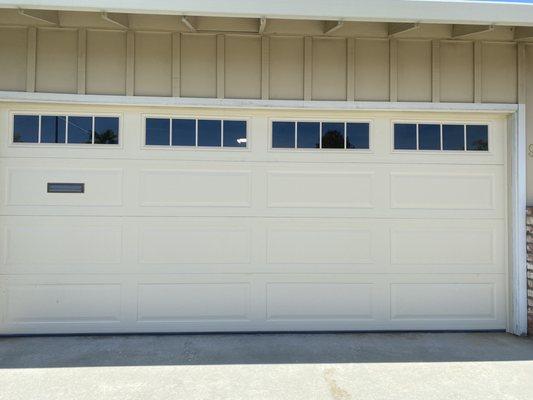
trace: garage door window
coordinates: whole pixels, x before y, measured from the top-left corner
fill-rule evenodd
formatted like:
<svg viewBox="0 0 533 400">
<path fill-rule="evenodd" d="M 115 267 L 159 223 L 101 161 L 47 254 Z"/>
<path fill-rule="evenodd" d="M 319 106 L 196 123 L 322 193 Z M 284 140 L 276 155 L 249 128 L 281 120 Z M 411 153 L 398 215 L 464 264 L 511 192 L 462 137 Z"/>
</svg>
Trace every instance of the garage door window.
<svg viewBox="0 0 533 400">
<path fill-rule="evenodd" d="M 272 149 L 370 149 L 370 124 L 367 122 L 346 122 L 314 121 L 272 121 Z"/>
<path fill-rule="evenodd" d="M 488 134 L 488 125 L 459 124 L 409 123 L 394 123 L 394 150 L 419 150 L 470 151 L 489 151 Z"/>
<path fill-rule="evenodd" d="M 36 115 L 18 114 L 13 116 L 13 143 L 32 143 L 55 144 L 119 144 L 119 118 L 107 116 L 47 115 Z"/>
<path fill-rule="evenodd" d="M 247 122 L 243 120 L 198 119 L 190 118 L 171 118 L 147 117 L 145 120 L 145 146 L 167 146 L 219 148 L 223 147 L 228 148 L 247 148 Z"/>
</svg>

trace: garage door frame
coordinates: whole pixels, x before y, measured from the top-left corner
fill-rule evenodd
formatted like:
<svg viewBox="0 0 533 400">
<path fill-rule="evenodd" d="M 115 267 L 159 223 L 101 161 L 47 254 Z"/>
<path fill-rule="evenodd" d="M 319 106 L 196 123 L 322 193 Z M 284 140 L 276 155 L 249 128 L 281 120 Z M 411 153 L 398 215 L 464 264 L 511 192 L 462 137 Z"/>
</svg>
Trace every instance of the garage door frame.
<svg viewBox="0 0 533 400">
<path fill-rule="evenodd" d="M 114 96 L 13 92 L 0 91 L 0 102 L 67 104 L 150 107 L 154 106 L 222 108 L 234 108 L 316 110 L 408 111 L 429 111 L 445 113 L 494 113 L 506 115 L 508 123 L 508 181 L 510 186 L 508 190 L 509 240 L 509 279 L 508 302 L 509 306 L 507 331 L 517 335 L 525 335 L 527 331 L 526 230 L 525 220 L 526 198 L 526 132 L 525 105 L 521 104 L 444 103 L 435 103 L 425 102 L 421 103 L 314 101 L 255 100 L 172 98 Z"/>
</svg>

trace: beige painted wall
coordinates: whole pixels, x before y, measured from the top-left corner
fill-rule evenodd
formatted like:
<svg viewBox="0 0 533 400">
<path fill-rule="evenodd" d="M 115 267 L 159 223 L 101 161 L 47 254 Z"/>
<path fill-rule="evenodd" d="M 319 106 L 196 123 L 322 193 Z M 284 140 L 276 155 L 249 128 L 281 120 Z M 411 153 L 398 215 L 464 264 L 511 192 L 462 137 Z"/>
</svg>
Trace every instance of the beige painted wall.
<svg viewBox="0 0 533 400">
<path fill-rule="evenodd" d="M 305 37 L 301 35 L 269 35 L 266 40 L 255 34 L 182 33 L 142 31 L 130 32 L 95 29 L 0 27 L 0 90 L 123 95 L 129 93 L 134 95 L 199 97 L 379 101 L 423 101 L 517 103 L 519 94 L 517 44 L 511 41 L 489 41 L 406 38 L 388 39 L 380 37 Z M 528 43 L 524 62 L 527 105 L 528 144 L 533 142 L 533 45 Z M 533 204 L 533 152 L 528 159 L 528 203 Z"/>
</svg>

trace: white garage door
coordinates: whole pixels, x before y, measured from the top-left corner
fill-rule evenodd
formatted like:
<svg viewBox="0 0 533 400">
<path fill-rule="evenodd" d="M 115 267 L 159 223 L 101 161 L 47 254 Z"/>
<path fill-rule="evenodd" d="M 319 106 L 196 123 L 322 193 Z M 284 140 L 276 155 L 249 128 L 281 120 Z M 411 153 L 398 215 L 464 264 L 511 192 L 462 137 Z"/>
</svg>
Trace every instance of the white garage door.
<svg viewBox="0 0 533 400">
<path fill-rule="evenodd" d="M 501 115 L 312 111 L 184 110 L 22 105 L 11 104 L 1 110 L 1 262 L 0 333 L 153 332 L 222 331 L 506 329 L 507 236 L 506 228 L 506 121 Z"/>
</svg>

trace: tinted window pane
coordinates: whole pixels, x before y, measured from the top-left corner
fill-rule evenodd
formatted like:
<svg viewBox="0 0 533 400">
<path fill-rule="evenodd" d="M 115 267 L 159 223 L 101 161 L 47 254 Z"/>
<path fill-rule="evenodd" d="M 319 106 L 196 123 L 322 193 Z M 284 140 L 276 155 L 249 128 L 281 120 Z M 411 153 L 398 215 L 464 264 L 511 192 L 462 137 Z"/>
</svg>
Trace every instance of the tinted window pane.
<svg viewBox="0 0 533 400">
<path fill-rule="evenodd" d="M 223 121 L 224 127 L 224 144 L 223 142 L 224 147 L 246 147 L 247 142 L 246 121 Z"/>
<path fill-rule="evenodd" d="M 346 142 L 346 148 L 355 149 L 369 149 L 369 123 L 347 123 Z"/>
<path fill-rule="evenodd" d="M 418 126 L 419 132 L 419 150 L 441 150 L 440 125 L 434 124 L 421 124 Z"/>
<path fill-rule="evenodd" d="M 443 128 L 443 150 L 464 150 L 464 125 L 443 125 L 442 130 Z"/>
<path fill-rule="evenodd" d="M 488 151 L 488 125 L 467 125 L 466 129 L 467 137 L 467 150 L 480 151 Z"/>
<path fill-rule="evenodd" d="M 41 116 L 41 143 L 66 143 L 66 116 Z"/>
<path fill-rule="evenodd" d="M 216 147 L 221 146 L 221 120 L 198 120 L 198 146 L 205 146 Z"/>
<path fill-rule="evenodd" d="M 116 117 L 95 117 L 95 135 L 94 144 L 118 144 L 119 128 L 119 119 Z"/>
<path fill-rule="evenodd" d="M 272 148 L 295 148 L 295 122 L 277 122 L 273 122 L 272 127 Z"/>
<path fill-rule="evenodd" d="M 146 145 L 170 145 L 170 120 L 168 119 L 146 118 Z"/>
<path fill-rule="evenodd" d="M 297 148 L 320 148 L 320 124 L 316 122 L 298 122 L 297 127 Z"/>
<path fill-rule="evenodd" d="M 344 148 L 344 123 L 328 123 L 322 123 L 322 148 Z"/>
<path fill-rule="evenodd" d="M 92 117 L 77 117 L 68 117 L 68 143 L 87 144 L 92 143 Z"/>
<path fill-rule="evenodd" d="M 417 148 L 416 139 L 416 124 L 394 124 L 394 148 L 401 150 L 414 150 Z"/>
<path fill-rule="evenodd" d="M 196 146 L 196 121 L 193 119 L 172 119 L 172 146 Z"/>
<path fill-rule="evenodd" d="M 17 142 L 38 143 L 39 117 L 35 116 L 15 115 L 14 120 L 13 141 Z"/>
</svg>

